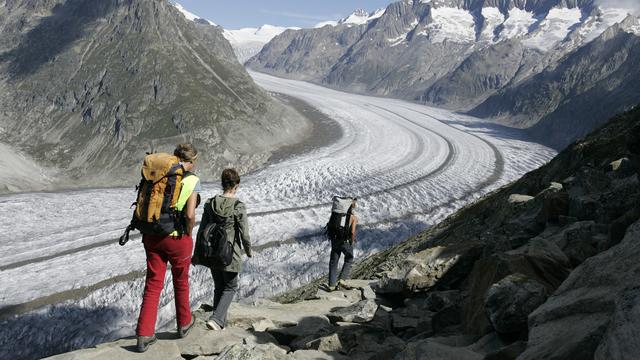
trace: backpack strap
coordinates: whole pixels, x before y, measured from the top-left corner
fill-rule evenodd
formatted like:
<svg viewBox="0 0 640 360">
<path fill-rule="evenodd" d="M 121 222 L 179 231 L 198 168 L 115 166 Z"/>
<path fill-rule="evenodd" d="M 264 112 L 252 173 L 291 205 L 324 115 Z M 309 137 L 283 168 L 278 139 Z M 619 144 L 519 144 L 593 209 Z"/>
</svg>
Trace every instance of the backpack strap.
<svg viewBox="0 0 640 360">
<path fill-rule="evenodd" d="M 235 211 L 237 208 L 237 206 L 242 202 L 238 199 L 237 198 L 234 204 L 234 242 L 236 241 L 236 237 L 241 249 L 243 249 L 242 241 L 241 240 L 239 236 L 240 231 L 240 227 L 238 219 L 236 214 Z"/>
</svg>

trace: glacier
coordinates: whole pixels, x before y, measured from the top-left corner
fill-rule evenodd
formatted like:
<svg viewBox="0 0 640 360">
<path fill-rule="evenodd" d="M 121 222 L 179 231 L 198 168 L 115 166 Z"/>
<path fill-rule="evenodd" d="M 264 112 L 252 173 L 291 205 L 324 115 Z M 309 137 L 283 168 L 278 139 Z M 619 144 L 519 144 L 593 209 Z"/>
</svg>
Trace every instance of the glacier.
<svg viewBox="0 0 640 360">
<path fill-rule="evenodd" d="M 555 155 L 554 150 L 528 141 L 520 132 L 467 116 L 404 101 L 343 93 L 308 83 L 281 79 L 258 73 L 251 73 L 257 84 L 272 93 L 280 93 L 301 99 L 336 121 L 342 129 L 343 136 L 330 145 L 295 155 L 243 176 L 238 196 L 247 204 L 252 237 L 255 249 L 253 258 L 248 260 L 240 277 L 239 301 L 251 302 L 299 286 L 327 272 L 329 244 L 321 233 L 329 215 L 331 196 L 336 194 L 356 196 L 360 199 L 358 211 L 361 222 L 356 257 L 360 259 L 395 244 L 435 224 L 467 204 L 544 164 Z M 13 194 L 0 197 L 0 231 L 10 235 L 0 240 L 0 303 L 0 340 L 14 349 L 0 349 L 0 358 L 11 356 L 33 358 L 88 346 L 134 334 L 144 284 L 145 254 L 138 237 L 122 248 L 116 241 L 131 217 L 129 206 L 136 196 L 133 188 L 116 189 L 91 189 L 79 191 Z M 191 270 L 191 292 L 192 306 L 211 301 L 213 286 L 207 269 L 195 266 Z M 171 277 L 168 273 L 159 311 L 158 330 L 170 330 L 175 327 Z M 216 179 L 203 179 L 203 199 L 220 192 Z"/>
</svg>

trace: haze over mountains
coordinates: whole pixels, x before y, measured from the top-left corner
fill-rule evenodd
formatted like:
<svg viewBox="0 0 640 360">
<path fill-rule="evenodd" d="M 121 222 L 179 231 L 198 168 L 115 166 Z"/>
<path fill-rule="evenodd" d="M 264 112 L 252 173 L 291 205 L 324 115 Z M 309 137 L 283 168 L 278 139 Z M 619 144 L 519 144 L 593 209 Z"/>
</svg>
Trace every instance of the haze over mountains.
<svg viewBox="0 0 640 360">
<path fill-rule="evenodd" d="M 61 187 L 130 185 L 136 182 L 140 158 L 149 150 L 170 150 L 177 142 L 192 141 L 203 153 L 200 175 L 212 176 L 223 166 L 236 161 L 247 169 L 263 164 L 275 148 L 298 141 L 310 127 L 299 116 L 278 103 L 256 86 L 235 57 L 220 28 L 187 20 L 169 1 L 135 0 L 124 2 L 113 0 L 17 0 L 4 2 L 0 8 L 0 144 L 10 149 L 3 162 L 22 164 L 2 175 L 3 191 L 32 190 L 49 187 L 51 183 Z"/>
<path fill-rule="evenodd" d="M 585 134 L 614 114 L 640 103 L 640 80 L 637 63 L 640 37 L 640 21 L 626 9 L 603 8 L 591 0 L 407 0 L 393 3 L 382 13 L 362 23 L 332 24 L 319 28 L 285 32 L 275 38 L 255 57 L 246 64 L 253 69 L 281 76 L 310 81 L 350 91 L 403 98 L 497 120 L 504 125 L 527 128 L 540 140 L 557 147 L 562 147 L 574 139 Z"/>
</svg>

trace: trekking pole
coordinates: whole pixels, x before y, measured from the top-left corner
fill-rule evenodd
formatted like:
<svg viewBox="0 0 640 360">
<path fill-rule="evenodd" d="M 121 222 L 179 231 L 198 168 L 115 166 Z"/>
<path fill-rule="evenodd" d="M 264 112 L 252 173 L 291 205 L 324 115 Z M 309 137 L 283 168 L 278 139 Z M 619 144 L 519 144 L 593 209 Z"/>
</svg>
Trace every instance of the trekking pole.
<svg viewBox="0 0 640 360">
<path fill-rule="evenodd" d="M 124 246 L 129 240 L 129 234 L 132 229 L 131 225 L 128 225 L 125 230 L 123 235 L 119 238 L 119 245 Z"/>
</svg>

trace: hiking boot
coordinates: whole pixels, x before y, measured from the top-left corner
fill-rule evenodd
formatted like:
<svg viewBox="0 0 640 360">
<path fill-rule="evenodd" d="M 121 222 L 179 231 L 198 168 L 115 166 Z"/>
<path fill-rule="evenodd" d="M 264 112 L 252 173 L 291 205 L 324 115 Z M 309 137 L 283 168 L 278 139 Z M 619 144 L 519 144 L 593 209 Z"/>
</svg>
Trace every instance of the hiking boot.
<svg viewBox="0 0 640 360">
<path fill-rule="evenodd" d="M 213 320 L 210 320 L 206 322 L 206 325 L 208 329 L 216 331 L 221 331 L 222 329 L 222 328 L 218 323 Z"/>
<path fill-rule="evenodd" d="M 337 287 L 341 287 L 346 288 L 347 286 L 346 287 L 346 282 L 344 280 L 340 279 L 337 283 Z"/>
<path fill-rule="evenodd" d="M 194 328 L 195 322 L 195 318 L 193 314 L 192 313 L 192 318 L 190 323 L 187 325 L 183 327 L 178 328 L 178 336 L 181 338 L 183 338 L 187 336 L 190 331 Z"/>
<path fill-rule="evenodd" d="M 327 285 L 327 290 L 328 292 L 332 292 L 337 290 L 337 286 L 333 286 L 329 285 L 328 287 Z"/>
<path fill-rule="evenodd" d="M 155 335 L 151 336 L 137 336 L 137 351 L 141 353 L 147 351 L 149 347 L 157 341 L 157 339 Z"/>
</svg>

